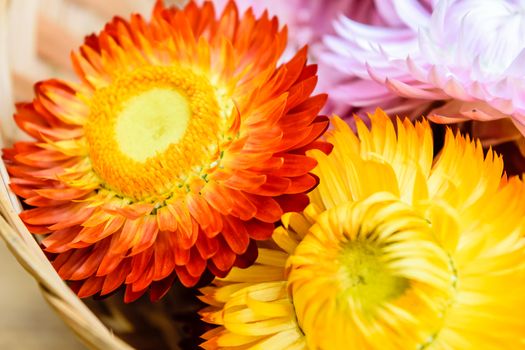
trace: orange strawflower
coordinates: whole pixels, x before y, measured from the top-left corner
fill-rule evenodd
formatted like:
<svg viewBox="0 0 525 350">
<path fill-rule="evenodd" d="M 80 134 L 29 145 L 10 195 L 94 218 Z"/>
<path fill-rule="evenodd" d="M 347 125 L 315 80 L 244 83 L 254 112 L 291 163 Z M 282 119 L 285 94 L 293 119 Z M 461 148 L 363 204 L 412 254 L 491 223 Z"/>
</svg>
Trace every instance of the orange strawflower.
<svg viewBox="0 0 525 350">
<path fill-rule="evenodd" d="M 16 123 L 36 141 L 20 142 L 4 152 L 13 191 L 33 207 L 20 215 L 32 234 L 49 234 L 42 242 L 60 276 L 77 289 L 80 297 L 109 294 L 122 285 L 126 286 L 125 301 L 133 301 L 149 289 L 153 301 L 163 296 L 177 276 L 186 287 L 195 285 L 206 270 L 223 278 L 233 266 L 243 267 L 252 263 L 258 253 L 254 241 L 270 238 L 276 223 L 284 212 L 302 210 L 309 200 L 305 194 L 317 184 L 317 179 L 311 172 L 317 161 L 306 156 L 305 151 L 315 148 L 328 151 L 331 146 L 316 139 L 328 128 L 328 118 L 317 115 L 326 100 L 326 95 L 310 96 L 317 82 L 316 66 L 306 64 L 307 50 L 303 49 L 289 62 L 276 66 L 286 44 L 286 29 L 279 29 L 278 21 L 265 13 L 258 20 L 250 10 L 240 17 L 233 1 L 217 19 L 211 2 L 200 7 L 191 1 L 184 9 L 165 8 L 160 0 L 155 7 L 150 22 L 135 14 L 128 20 L 114 18 L 100 34 L 88 36 L 79 51 L 71 56 L 81 84 L 52 79 L 36 84 L 34 102 L 17 105 Z"/>
</svg>

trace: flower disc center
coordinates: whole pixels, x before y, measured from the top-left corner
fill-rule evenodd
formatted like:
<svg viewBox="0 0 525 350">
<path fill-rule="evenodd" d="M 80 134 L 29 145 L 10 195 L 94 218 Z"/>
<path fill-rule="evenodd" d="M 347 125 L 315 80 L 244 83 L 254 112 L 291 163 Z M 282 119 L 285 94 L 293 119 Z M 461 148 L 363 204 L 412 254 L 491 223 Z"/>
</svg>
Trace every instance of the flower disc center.
<svg viewBox="0 0 525 350">
<path fill-rule="evenodd" d="M 348 334 L 355 336 L 355 344 L 383 344 L 392 332 L 411 332 L 415 320 L 420 319 L 421 333 L 410 338 L 414 345 L 406 348 L 416 349 L 415 345 L 426 344 L 438 333 L 445 314 L 455 293 L 451 280 L 453 275 L 448 256 L 436 241 L 434 228 L 426 217 L 389 193 L 379 192 L 361 201 L 344 203 L 323 212 L 315 217 L 315 221 L 287 261 L 289 271 L 288 280 L 291 296 L 299 325 L 303 331 L 311 348 L 322 349 L 343 348 L 348 340 Z M 379 349 L 383 346 L 359 346 L 358 348 Z M 398 320 L 399 324 L 394 330 L 391 320 Z M 369 339 L 371 333 L 386 336 Z M 331 334 L 330 339 L 316 334 Z"/>
<path fill-rule="evenodd" d="M 173 143 L 180 142 L 187 128 L 191 112 L 187 99 L 176 91 L 172 90 L 155 88 L 134 97 L 126 102 L 123 110 L 117 118 L 115 130 L 117 141 L 123 153 L 134 160 L 142 162 L 160 152 L 164 151 Z"/>
<path fill-rule="evenodd" d="M 226 114 L 220 107 L 215 89 L 206 76 L 186 67 L 176 66 L 145 66 L 122 74 L 109 85 L 96 90 L 91 98 L 89 119 L 84 128 L 89 150 L 89 158 L 94 171 L 100 179 L 104 187 L 132 200 L 143 200 L 157 202 L 173 196 L 177 192 L 181 193 L 197 179 L 201 178 L 211 166 L 219 161 L 220 149 L 227 121 Z"/>
<path fill-rule="evenodd" d="M 351 241 L 346 243 L 340 255 L 340 270 L 339 275 L 342 289 L 345 290 L 347 296 L 351 296 L 360 301 L 365 308 L 377 306 L 384 302 L 400 296 L 408 287 L 408 281 L 404 278 L 392 274 L 388 269 L 386 265 L 380 258 L 382 254 L 381 249 L 369 242 L 363 241 Z"/>
</svg>

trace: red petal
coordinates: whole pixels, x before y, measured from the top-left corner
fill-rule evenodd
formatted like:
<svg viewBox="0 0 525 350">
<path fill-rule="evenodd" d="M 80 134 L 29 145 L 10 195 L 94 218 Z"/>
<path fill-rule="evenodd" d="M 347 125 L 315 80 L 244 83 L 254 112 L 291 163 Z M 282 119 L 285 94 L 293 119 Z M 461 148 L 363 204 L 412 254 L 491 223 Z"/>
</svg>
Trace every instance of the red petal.
<svg viewBox="0 0 525 350">
<path fill-rule="evenodd" d="M 154 250 L 151 248 L 133 257 L 131 261 L 131 265 L 132 269 L 130 273 L 125 280 L 126 284 L 132 284 L 139 280 L 149 266 L 153 266 L 154 260 L 152 261 Z"/>
<path fill-rule="evenodd" d="M 126 303 L 130 303 L 135 301 L 143 295 L 147 290 L 148 289 L 145 289 L 141 291 L 133 291 L 131 285 L 127 285 L 126 288 L 124 298 L 124 302 Z"/>
<path fill-rule="evenodd" d="M 199 280 L 200 276 L 193 276 L 189 274 L 186 268 L 186 266 L 178 266 L 178 264 L 175 268 L 178 277 L 182 284 L 187 287 L 191 287 L 195 285 Z"/>
<path fill-rule="evenodd" d="M 314 87 L 318 80 L 316 76 L 308 78 L 302 82 L 294 86 L 290 89 L 287 107 L 287 115 L 291 115 L 306 111 L 312 116 L 316 116 L 319 114 L 327 100 L 327 95 L 323 94 L 311 97 L 310 95 L 312 87 Z M 304 126 L 310 123 L 305 120 L 300 123 Z"/>
<path fill-rule="evenodd" d="M 88 257 L 82 265 L 77 268 L 74 272 L 68 279 L 73 280 L 80 280 L 88 278 L 90 276 L 95 274 L 109 246 L 109 242 L 110 241 L 106 240 L 94 246 L 91 251 Z"/>
<path fill-rule="evenodd" d="M 233 260 L 230 265 L 230 267 L 225 270 L 224 271 L 218 268 L 213 260 L 209 260 L 207 266 L 208 270 L 216 277 L 221 278 L 225 278 L 228 274 L 232 267 L 235 260 L 236 259 L 233 259 Z M 233 255 L 234 258 L 236 257 L 234 253 Z"/>
<path fill-rule="evenodd" d="M 58 273 L 62 279 L 66 280 L 71 279 L 71 277 L 80 266 L 88 259 L 89 255 L 89 251 L 85 249 L 78 249 L 73 251 L 73 252 L 67 261 L 62 265 L 58 271 Z"/>
<path fill-rule="evenodd" d="M 25 225 L 29 232 L 30 232 L 33 234 L 47 234 L 53 232 L 44 226 L 34 226 L 26 224 Z"/>
<path fill-rule="evenodd" d="M 177 277 L 176 273 L 172 273 L 170 276 L 160 281 L 153 282 L 150 289 L 150 299 L 153 303 L 159 300 L 166 295 L 166 294 L 169 290 L 173 284 L 176 277 Z"/>
<path fill-rule="evenodd" d="M 92 192 L 94 190 L 90 189 L 64 188 L 58 189 L 37 189 L 34 191 L 43 197 L 50 199 L 62 201 L 71 201 L 75 199 L 78 199 Z"/>
<path fill-rule="evenodd" d="M 288 111 L 293 108 L 307 100 L 315 89 L 316 85 L 318 81 L 318 77 L 314 75 L 314 76 L 305 77 L 301 82 L 296 84 L 290 88 L 289 93 L 286 109 Z M 320 102 L 318 107 L 314 109 L 310 109 L 310 114 L 317 115 L 320 111 L 326 100 L 321 103 Z M 306 125 L 310 123 L 306 123 L 302 125 Z"/>
<path fill-rule="evenodd" d="M 73 250 L 72 250 L 65 252 L 57 255 L 57 256 L 53 258 L 48 256 L 51 259 L 53 259 L 52 264 L 55 270 L 58 271 L 68 260 L 73 253 Z"/>
<path fill-rule="evenodd" d="M 235 261 L 234 266 L 241 268 L 246 268 L 254 264 L 258 256 L 258 250 L 256 242 L 253 240 L 251 240 L 249 245 L 248 248 L 245 253 L 237 257 Z"/>
<path fill-rule="evenodd" d="M 167 240 L 172 251 L 174 256 L 174 260 L 176 265 L 181 266 L 185 265 L 189 260 L 190 253 L 188 249 L 183 248 L 179 241 L 177 239 L 177 234 L 174 232 L 169 232 L 164 234 Z"/>
<path fill-rule="evenodd" d="M 146 289 L 150 286 L 153 281 L 154 273 L 155 269 L 154 262 L 148 264 L 145 269 L 142 273 L 137 281 L 131 284 L 132 286 L 132 290 L 135 291 L 140 291 Z"/>
<path fill-rule="evenodd" d="M 279 169 L 273 172 L 272 171 L 272 175 L 279 176 L 294 177 L 303 175 L 307 173 L 316 167 L 317 161 L 313 158 L 306 156 L 302 155 L 288 154 L 283 154 L 282 156 L 284 160 L 283 166 Z"/>
<path fill-rule="evenodd" d="M 300 212 L 304 210 L 310 201 L 308 196 L 304 193 L 298 193 L 300 194 L 287 195 L 283 195 L 273 198 L 278 202 L 282 209 L 284 213 L 289 212 Z"/>
<path fill-rule="evenodd" d="M 13 182 L 9 184 L 10 189 L 17 195 L 20 197 L 25 198 L 35 197 L 36 193 L 33 188 L 29 188 L 29 189 L 25 187 L 16 185 Z M 36 209 L 31 209 L 34 210 Z M 25 212 L 21 213 L 22 214 Z"/>
<path fill-rule="evenodd" d="M 291 178 L 292 182 L 291 186 L 287 189 L 286 194 L 295 194 L 300 193 L 307 192 L 311 190 L 317 186 L 319 182 L 319 178 L 313 174 L 307 174 L 297 177 Z"/>
<path fill-rule="evenodd" d="M 124 283 L 127 276 L 131 270 L 131 259 L 125 259 L 120 266 L 106 276 L 105 275 L 105 280 L 101 291 L 101 295 L 105 295 L 111 293 L 119 287 Z"/>
<path fill-rule="evenodd" d="M 80 227 L 76 227 L 63 229 L 54 232 L 45 238 L 42 243 L 46 248 L 45 250 L 52 253 L 62 253 L 70 249 L 69 245 L 75 238 L 80 231 Z"/>
<path fill-rule="evenodd" d="M 121 216 L 116 216 L 118 217 L 113 217 L 105 223 L 98 226 L 92 227 L 84 227 L 75 240 L 76 241 L 81 241 L 89 243 L 94 243 L 99 241 L 105 238 L 119 230 L 127 219 Z"/>
<path fill-rule="evenodd" d="M 140 239 L 141 232 L 140 230 L 143 226 L 143 218 L 133 220 L 127 219 L 126 220 L 122 228 L 117 234 L 113 236 L 112 243 L 110 249 L 110 254 L 126 254 L 136 240 Z"/>
<path fill-rule="evenodd" d="M 62 153 L 57 151 L 51 150 L 41 150 L 28 153 L 19 153 L 15 155 L 15 160 L 23 164 L 39 168 L 51 168 L 55 166 L 59 165 L 60 162 L 68 160 L 72 158 L 71 156 Z"/>
<path fill-rule="evenodd" d="M 177 221 L 177 229 L 174 233 L 176 234 L 176 238 L 179 243 L 183 249 L 189 249 L 194 245 L 197 238 L 198 232 L 198 224 L 190 215 L 187 209 L 182 207 L 180 204 L 176 203 L 177 204 L 168 204 L 168 208 L 175 217 Z"/>
<path fill-rule="evenodd" d="M 51 208 L 37 208 L 24 211 L 20 214 L 21 219 L 26 223 L 33 225 L 50 225 L 68 220 L 72 216 L 80 212 L 85 210 L 85 205 L 75 204 L 66 204 L 57 207 Z"/>
<path fill-rule="evenodd" d="M 304 147 L 318 139 L 328 129 L 330 122 L 328 118 L 323 116 L 319 116 L 316 120 L 316 122 L 312 124 L 312 128 L 311 128 L 309 133 L 306 135 L 302 141 L 294 145 L 294 149 L 300 149 Z"/>
<path fill-rule="evenodd" d="M 253 172 L 247 171 L 236 170 L 229 179 L 223 182 L 225 186 L 240 190 L 250 191 L 254 191 L 256 190 L 267 181 L 265 175 L 258 174 Z"/>
<path fill-rule="evenodd" d="M 283 194 L 288 189 L 291 184 L 291 180 L 287 178 L 274 176 L 272 175 L 267 175 L 267 179 L 265 183 L 256 190 L 254 191 L 245 191 L 247 192 L 257 194 L 264 196 L 275 196 Z"/>
<path fill-rule="evenodd" d="M 236 258 L 236 255 L 231 249 L 222 236 L 218 236 L 219 240 L 218 239 L 219 248 L 217 252 L 212 259 L 214 267 L 223 272 L 229 271 L 233 265 Z M 223 274 L 218 274 L 214 273 L 214 275 L 218 276 Z"/>
<path fill-rule="evenodd" d="M 190 275 L 195 277 L 200 278 L 200 277 L 204 271 L 206 266 L 206 262 L 199 254 L 196 248 L 192 248 L 190 252 L 190 258 L 187 264 L 186 265 L 186 269 Z"/>
<path fill-rule="evenodd" d="M 228 197 L 232 199 L 233 203 L 233 209 L 231 215 L 237 216 L 242 220 L 248 220 L 252 218 L 256 215 L 257 211 L 256 205 L 249 200 L 249 196 L 241 191 L 227 188 L 225 189 L 228 194 Z"/>
<path fill-rule="evenodd" d="M 97 272 L 97 276 L 103 276 L 107 275 L 116 269 L 120 265 L 124 258 L 124 254 L 118 254 L 120 253 L 115 254 L 111 252 L 111 247 L 116 239 L 114 236 L 111 240 L 110 247 L 108 253 L 104 257 Z"/>
<path fill-rule="evenodd" d="M 245 222 L 246 228 L 249 233 L 250 238 L 257 240 L 267 240 L 272 236 L 275 225 L 272 223 L 265 223 L 255 219 Z"/>
<path fill-rule="evenodd" d="M 313 149 L 317 149 L 328 155 L 329 154 L 331 153 L 333 149 L 333 145 L 327 142 L 317 140 L 301 148 L 294 150 L 295 153 L 305 154 L 306 152 L 307 151 Z"/>
<path fill-rule="evenodd" d="M 217 238 L 213 237 L 211 238 L 207 236 L 202 232 L 200 232 L 198 238 L 196 242 L 196 247 L 200 255 L 204 260 L 208 260 L 210 258 L 217 252 L 218 248 Z"/>
<path fill-rule="evenodd" d="M 139 232 L 140 238 L 138 242 L 133 246 L 131 251 L 131 255 L 135 255 L 141 252 L 155 244 L 158 232 L 158 228 L 157 224 L 156 217 L 152 215 L 148 215 L 150 216 L 145 217 L 142 224 L 139 228 Z"/>
<path fill-rule="evenodd" d="M 91 216 L 95 209 L 85 206 L 80 208 L 80 210 L 72 211 L 68 217 L 63 221 L 59 221 L 55 224 L 48 227 L 52 230 L 58 230 L 75 226 L 80 225 L 87 219 Z"/>
<path fill-rule="evenodd" d="M 222 186 L 213 182 L 209 182 L 202 191 L 202 196 L 207 200 L 208 204 L 220 213 L 224 215 L 227 215 L 231 213 L 233 204 L 231 199 L 227 196 L 225 194 L 222 188 Z"/>
<path fill-rule="evenodd" d="M 202 196 L 198 194 L 189 193 L 186 197 L 186 202 L 188 206 L 188 209 L 193 218 L 196 220 L 203 229 L 207 229 L 211 224 L 210 220 L 213 220 L 212 210 L 209 206 L 206 201 Z"/>
<path fill-rule="evenodd" d="M 303 128 L 311 124 L 317 118 L 320 108 L 317 106 L 313 106 L 309 109 L 302 110 L 294 113 L 289 113 L 280 120 L 279 124 L 282 129 L 286 132 L 295 130 L 299 128 Z"/>
<path fill-rule="evenodd" d="M 256 218 L 264 222 L 273 223 L 280 220 L 283 213 L 278 203 L 273 199 L 269 197 L 260 196 L 247 194 L 247 196 L 250 200 L 257 208 Z"/>
<path fill-rule="evenodd" d="M 101 289 L 104 282 L 104 278 L 100 277 L 92 276 L 85 281 L 77 294 L 81 298 L 86 298 L 91 296 L 99 292 Z"/>
<path fill-rule="evenodd" d="M 223 229 L 222 234 L 225 240 L 228 244 L 232 251 L 238 254 L 244 253 L 247 247 L 249 242 L 249 238 L 248 233 L 245 226 L 243 222 L 233 217 L 223 217 L 224 226 Z"/>
<path fill-rule="evenodd" d="M 169 276 L 173 271 L 175 267 L 175 251 L 172 249 L 170 241 L 168 236 L 173 233 L 167 232 L 161 232 L 158 236 L 154 249 L 155 269 L 154 280 L 159 281 Z"/>
<path fill-rule="evenodd" d="M 32 196 L 23 201 L 30 206 L 37 207 L 55 207 L 63 204 L 67 202 L 67 201 L 52 200 L 38 195 L 36 196 Z M 22 196 L 20 194 L 15 192 L 18 196 Z"/>
</svg>

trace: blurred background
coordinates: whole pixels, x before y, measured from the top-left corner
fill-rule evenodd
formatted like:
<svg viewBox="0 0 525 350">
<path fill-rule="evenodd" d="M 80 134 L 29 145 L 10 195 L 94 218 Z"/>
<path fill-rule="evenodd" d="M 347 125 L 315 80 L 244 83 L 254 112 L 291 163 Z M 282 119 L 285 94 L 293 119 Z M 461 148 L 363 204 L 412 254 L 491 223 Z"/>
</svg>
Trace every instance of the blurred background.
<svg viewBox="0 0 525 350">
<path fill-rule="evenodd" d="M 115 15 L 126 16 L 134 11 L 148 16 L 155 1 L 151 0 L 0 0 L 0 123 L 1 146 L 4 147 L 26 136 L 19 132 L 12 121 L 13 106 L 16 101 L 31 101 L 33 94 L 33 84 L 37 81 L 54 77 L 74 80 L 69 58 L 71 51 L 79 47 L 85 35 L 101 30 L 105 22 Z M 3 241 L 0 239 L 0 325 L 0 349 L 21 350 L 74 349 L 85 349 L 43 299 L 37 285 L 10 254 Z M 178 1 L 165 1 L 165 3 L 175 3 Z"/>
<path fill-rule="evenodd" d="M 37 81 L 54 77 L 66 79 L 74 79 L 70 61 L 70 52 L 78 48 L 86 35 L 100 31 L 106 22 L 116 15 L 127 16 L 134 11 L 148 16 L 156 0 L 0 0 L 1 9 L 0 28 L 0 73 L 1 81 L 0 90 L 2 97 L 0 104 L 0 113 L 2 120 L 2 135 L 6 144 L 20 136 L 11 121 L 12 107 L 10 100 L 19 101 L 31 101 L 33 94 L 33 84 Z M 174 3 L 178 1 L 165 1 L 165 3 Z"/>
</svg>

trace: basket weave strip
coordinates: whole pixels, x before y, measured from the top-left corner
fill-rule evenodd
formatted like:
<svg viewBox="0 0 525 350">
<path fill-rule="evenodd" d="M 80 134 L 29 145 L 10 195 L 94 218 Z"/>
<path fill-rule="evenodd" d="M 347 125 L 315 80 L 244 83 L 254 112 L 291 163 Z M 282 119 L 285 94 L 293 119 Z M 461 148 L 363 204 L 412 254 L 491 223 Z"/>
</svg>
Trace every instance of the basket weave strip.
<svg viewBox="0 0 525 350">
<path fill-rule="evenodd" d="M 43 0 L 0 0 L 0 148 L 3 148 L 24 137 L 13 121 L 13 100 L 27 100 L 32 98 L 32 83 L 50 76 L 73 77 L 69 60 L 69 52 L 79 46 L 82 35 L 91 33 L 93 24 L 98 21 L 102 23 L 110 19 L 114 15 L 122 15 L 126 18 L 129 13 L 138 11 L 147 16 L 155 0 Z M 116 336 L 101 322 L 103 320 L 121 334 L 134 334 L 137 330 L 118 309 L 113 310 L 109 320 L 96 311 L 91 311 L 60 278 L 32 234 L 27 229 L 18 215 L 22 209 L 19 201 L 9 188 L 9 177 L 4 163 L 0 159 L 0 235 L 4 240 L 9 249 L 23 267 L 37 282 L 46 301 L 89 349 L 132 349 L 131 346 Z M 148 307 L 143 316 L 152 319 L 163 335 L 170 347 L 176 349 L 180 340 L 168 310 L 163 309 L 153 313 Z M 91 13 L 95 20 L 78 24 L 74 23 L 75 28 L 68 28 L 64 21 L 43 10 L 44 6 L 53 5 L 61 12 L 68 13 L 72 7 L 78 11 Z M 164 0 L 166 4 L 180 6 L 188 0 Z M 83 27 L 88 22 L 90 28 Z"/>
<path fill-rule="evenodd" d="M 77 335 L 87 347 L 94 349 L 133 349 L 118 338 L 114 336 L 59 277 L 53 267 L 45 256 L 37 243 L 21 221 L 12 203 L 13 197 L 6 185 L 7 181 L 5 166 L 1 161 L 0 168 L 3 183 L 0 187 L 0 235 L 6 243 L 9 249 L 26 271 L 30 273 L 39 285 L 45 298 L 62 319 Z"/>
<path fill-rule="evenodd" d="M 9 188 L 9 179 L 4 162 L 0 162 L 0 176 L 2 181 L 0 185 L 0 235 L 4 240 L 9 249 L 26 271 L 37 281 L 44 297 L 56 312 L 88 348 L 95 349 L 133 349 L 113 334 L 90 310 L 60 278 L 42 251 L 38 244 L 17 215 L 21 209 L 19 201 Z M 11 117 L 13 111 L 12 106 L 12 80 L 13 76 L 21 81 L 30 79 L 32 71 L 15 72 L 9 60 L 8 6 L 13 4 L 14 0 L 0 0 L 0 90 L 2 98 L 0 106 L 2 133 L 0 137 L 0 148 L 11 143 L 11 138 L 15 127 Z M 56 65 L 57 62 L 49 61 L 50 65 Z M 9 141 L 4 143 L 6 135 Z M 29 28 L 35 24 L 28 24 Z M 15 0 L 21 1 L 32 2 L 25 0 Z"/>
</svg>

